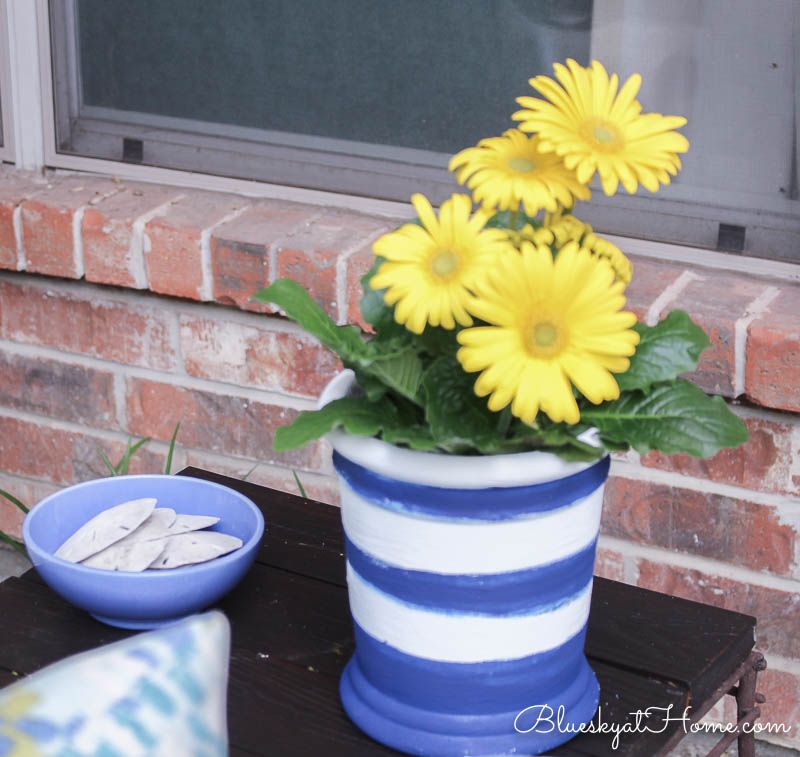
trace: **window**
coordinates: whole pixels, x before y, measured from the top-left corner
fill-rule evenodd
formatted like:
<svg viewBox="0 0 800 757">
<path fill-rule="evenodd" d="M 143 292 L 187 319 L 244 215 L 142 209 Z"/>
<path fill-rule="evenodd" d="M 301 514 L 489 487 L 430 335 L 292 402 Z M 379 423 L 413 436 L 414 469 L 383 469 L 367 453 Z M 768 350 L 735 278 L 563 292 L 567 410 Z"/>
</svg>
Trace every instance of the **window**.
<svg viewBox="0 0 800 757">
<path fill-rule="evenodd" d="M 11 84 L 9 46 L 9 39 L 7 27 L 7 12 L 5 0 L 0 0 L 0 160 L 14 160 L 13 143 L 13 123 L 11 109 Z"/>
<path fill-rule="evenodd" d="M 584 63 L 595 57 L 625 77 L 638 70 L 645 78 L 640 98 L 646 108 L 685 116 L 692 148 L 676 181 L 655 197 L 645 190 L 606 199 L 598 189 L 582 215 L 599 230 L 738 253 L 800 261 L 800 198 L 797 173 L 800 4 L 793 0 L 673 0 L 669 3 L 633 0 L 496 0 L 490 3 L 421 0 L 322 2 L 318 0 L 230 0 L 226 3 L 144 0 L 49 0 L 57 155 L 80 156 L 193 171 L 404 201 L 416 190 L 442 202 L 457 186 L 445 167 L 450 154 L 513 125 L 509 118 L 519 94 L 533 94 L 526 80 L 537 73 L 550 73 L 552 61 L 573 57 Z"/>
</svg>

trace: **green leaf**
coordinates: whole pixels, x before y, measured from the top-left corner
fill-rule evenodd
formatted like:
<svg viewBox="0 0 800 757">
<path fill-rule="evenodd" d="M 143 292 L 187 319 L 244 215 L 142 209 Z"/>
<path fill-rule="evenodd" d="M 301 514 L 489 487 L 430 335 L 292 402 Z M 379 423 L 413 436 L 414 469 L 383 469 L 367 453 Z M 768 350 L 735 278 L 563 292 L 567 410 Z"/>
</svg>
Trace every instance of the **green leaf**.
<svg viewBox="0 0 800 757">
<path fill-rule="evenodd" d="M 455 356 L 461 345 L 457 342 L 457 333 L 462 329 L 458 328 L 451 330 L 445 329 L 441 327 L 435 327 L 427 325 L 422 334 L 415 337 L 417 345 L 426 353 L 434 358 L 441 356 Z"/>
<path fill-rule="evenodd" d="M 319 410 L 301 412 L 290 425 L 276 429 L 274 441 L 274 449 L 279 452 L 301 448 L 310 442 L 323 436 L 335 428 L 341 428 L 350 434 L 366 436 L 375 436 L 384 428 L 397 426 L 397 411 L 389 401 L 385 399 L 378 403 L 370 404 L 362 397 L 344 397 L 330 403 Z"/>
<path fill-rule="evenodd" d="M 174 451 L 176 442 L 177 435 L 180 427 L 180 421 L 176 425 L 172 435 L 167 456 L 165 468 L 165 474 L 170 474 L 173 456 Z"/>
<path fill-rule="evenodd" d="M 240 480 L 245 481 L 250 477 L 255 470 L 259 467 L 260 463 L 255 463 Z"/>
<path fill-rule="evenodd" d="M 427 422 L 437 446 L 447 452 L 458 454 L 481 452 L 490 454 L 497 451 L 501 445 L 501 437 L 497 434 L 498 414 L 489 410 L 484 399 L 479 398 L 475 395 L 473 386 L 476 376 L 465 373 L 455 358 L 441 357 L 434 361 L 423 377 L 423 384 L 427 400 L 425 407 Z"/>
<path fill-rule="evenodd" d="M 27 514 L 29 510 L 20 500 L 13 495 L 1 489 L 0 490 L 0 496 L 4 497 L 10 501 L 23 512 Z"/>
<path fill-rule="evenodd" d="M 396 428 L 388 428 L 383 431 L 382 437 L 387 443 L 408 447 L 412 449 L 426 451 L 431 451 L 436 449 L 437 445 L 432 436 L 428 426 L 420 424 L 415 424 L 411 425 L 403 425 Z"/>
<path fill-rule="evenodd" d="M 391 337 L 403 334 L 407 331 L 404 326 L 396 322 L 394 318 L 394 308 L 387 305 L 383 297 L 385 290 L 374 290 L 369 283 L 385 259 L 378 256 L 371 269 L 362 277 L 361 282 L 364 293 L 360 305 L 360 309 L 364 320 L 371 325 L 381 337 Z"/>
<path fill-rule="evenodd" d="M 681 378 L 656 385 L 647 394 L 638 391 L 626 393 L 619 399 L 582 412 L 582 418 L 598 427 L 602 439 L 614 443 L 627 443 L 643 454 L 655 448 L 665 454 L 687 453 L 696 457 L 710 457 L 724 447 L 734 447 L 748 440 L 748 433 L 744 422 L 731 412 L 720 396 L 711 397 L 693 384 Z"/>
<path fill-rule="evenodd" d="M 487 222 L 485 228 L 497 228 L 518 230 L 529 224 L 536 228 L 542 227 L 542 223 L 534 218 L 527 215 L 524 211 L 520 210 L 516 212 L 509 210 L 496 212 Z"/>
<path fill-rule="evenodd" d="M 304 288 L 292 279 L 284 278 L 276 281 L 271 285 L 255 294 L 253 299 L 262 302 L 272 302 L 284 310 L 290 318 L 297 322 L 300 326 L 313 335 L 323 344 L 336 353 L 345 361 L 351 361 L 363 353 L 363 344 L 359 329 L 354 326 L 338 326 L 310 296 Z"/>
<path fill-rule="evenodd" d="M 303 486 L 296 472 L 293 468 L 292 472 L 300 494 L 304 498 L 308 498 Z"/>
<path fill-rule="evenodd" d="M 30 560 L 24 546 L 4 533 L 5 532 L 0 531 L 0 540 L 7 542 L 11 546 L 15 549 L 21 554 L 25 557 Z"/>
<path fill-rule="evenodd" d="M 118 475 L 116 467 L 112 464 L 108 458 L 98 446 L 97 451 L 101 459 L 109 470 L 112 477 Z"/>
<path fill-rule="evenodd" d="M 129 466 L 132 456 L 146 443 L 151 440 L 151 437 L 145 437 L 132 446 L 130 443 L 130 439 L 128 439 L 126 452 L 121 459 L 118 464 L 114 467 L 115 475 L 127 475 L 129 471 Z"/>
<path fill-rule="evenodd" d="M 419 383 L 422 367 L 405 329 L 402 337 L 385 339 L 379 338 L 366 343 L 362 341 L 359 330 L 352 326 L 337 326 L 301 285 L 290 279 L 280 279 L 254 296 L 256 300 L 275 303 L 303 328 L 315 336 L 327 347 L 337 353 L 345 365 L 364 372 L 378 379 L 391 389 L 413 401 L 418 401 Z"/>
<path fill-rule="evenodd" d="M 675 310 L 653 327 L 638 323 L 633 328 L 640 333 L 641 339 L 635 353 L 631 358 L 630 368 L 625 372 L 615 376 L 621 392 L 638 389 L 648 391 L 653 384 L 674 379 L 682 373 L 695 370 L 700 353 L 711 344 L 703 329 L 693 322 L 685 311 Z"/>
<path fill-rule="evenodd" d="M 358 369 L 362 370 L 402 396 L 418 404 L 421 403 L 420 392 L 423 370 L 423 364 L 413 344 L 406 342 L 402 344 L 383 343 L 373 340 L 365 345 L 365 355 L 353 364 Z M 368 396 L 375 397 L 374 387 Z"/>
<path fill-rule="evenodd" d="M 554 423 L 542 414 L 541 420 L 537 418 L 537 427 L 533 428 L 516 418 L 511 426 L 512 437 L 507 442 L 515 442 L 517 447 L 515 451 L 509 443 L 504 451 L 512 452 L 522 449 L 547 451 L 557 455 L 567 461 L 591 461 L 599 459 L 606 454 L 605 448 L 593 446 L 577 439 L 578 435 L 590 427 L 586 424 L 571 425 L 564 423 Z"/>
</svg>

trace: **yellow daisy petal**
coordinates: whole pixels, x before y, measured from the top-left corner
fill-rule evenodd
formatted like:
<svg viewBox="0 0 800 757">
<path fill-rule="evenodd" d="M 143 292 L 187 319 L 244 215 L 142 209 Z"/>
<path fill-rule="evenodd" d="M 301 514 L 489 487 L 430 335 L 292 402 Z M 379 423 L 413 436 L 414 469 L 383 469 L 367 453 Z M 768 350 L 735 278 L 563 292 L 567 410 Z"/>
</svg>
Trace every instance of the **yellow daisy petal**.
<svg viewBox="0 0 800 757">
<path fill-rule="evenodd" d="M 641 85 L 641 76 L 633 74 L 617 92 L 618 80 L 616 75 L 609 77 L 604 67 L 596 60 L 590 68 L 583 68 L 570 58 L 566 65 L 554 64 L 555 80 L 541 76 L 531 80 L 531 84 L 546 100 L 528 97 L 517 98 L 522 109 L 511 116 L 520 123 L 520 130 L 538 135 L 541 150 L 552 150 L 562 157 L 568 169 L 576 169 L 578 182 L 589 183 L 597 168 L 605 194 L 616 193 L 620 181 L 629 193 L 636 192 L 639 183 L 654 192 L 664 180 L 665 164 L 677 170 L 681 167 L 677 154 L 688 151 L 689 143 L 683 135 L 673 130 L 686 124 L 684 117 L 653 113 L 641 114 L 641 104 L 635 99 Z M 661 170 L 654 172 L 647 167 L 655 162 Z"/>
<path fill-rule="evenodd" d="M 551 212 L 557 209 L 557 197 L 564 207 L 572 207 L 576 197 L 589 200 L 590 192 L 578 179 L 573 171 L 567 168 L 557 155 L 542 151 L 538 137 L 530 137 L 517 129 L 509 129 L 502 136 L 481 140 L 477 146 L 458 152 L 450 161 L 449 170 L 454 171 L 458 181 L 473 190 L 475 199 L 493 210 L 518 210 L 522 204 L 527 215 L 534 216 L 543 208 Z"/>
<path fill-rule="evenodd" d="M 441 205 L 438 218 L 427 198 L 418 193 L 411 198 L 423 226 L 408 224 L 378 239 L 372 246 L 376 254 L 386 258 L 370 281 L 373 289 L 384 290 L 384 301 L 394 308 L 394 319 L 414 333 L 421 334 L 427 324 L 453 330 L 457 324 L 468 327 L 474 324 L 469 312 L 475 288 L 488 274 L 499 257 L 513 249 L 505 232 L 498 229 L 484 229 L 486 214 L 471 216 L 472 202 L 468 195 L 455 195 Z"/>
<path fill-rule="evenodd" d="M 619 293 L 623 285 L 615 280 L 615 275 L 608 261 L 572 240 L 562 247 L 555 258 L 549 247 L 523 240 L 518 253 L 504 256 L 479 288 L 469 311 L 490 325 L 463 329 L 457 336 L 460 347 L 456 357 L 466 372 L 480 372 L 474 385 L 477 396 L 487 396 L 490 409 L 499 410 L 510 404 L 512 414 L 531 424 L 541 410 L 556 422 L 578 423 L 580 415 L 572 390 L 573 385 L 594 404 L 618 396 L 618 386 L 611 372 L 626 370 L 640 335 L 631 328 L 636 318 L 622 310 L 624 299 Z"/>
</svg>

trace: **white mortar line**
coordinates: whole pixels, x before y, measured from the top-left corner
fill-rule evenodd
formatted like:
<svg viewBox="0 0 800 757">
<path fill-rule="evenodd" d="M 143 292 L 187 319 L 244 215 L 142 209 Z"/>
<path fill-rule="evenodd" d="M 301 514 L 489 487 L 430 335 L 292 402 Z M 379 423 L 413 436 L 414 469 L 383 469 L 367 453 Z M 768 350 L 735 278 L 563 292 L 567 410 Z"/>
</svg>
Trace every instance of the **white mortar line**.
<svg viewBox="0 0 800 757">
<path fill-rule="evenodd" d="M 59 431 L 84 436 L 88 435 L 107 442 L 118 442 L 125 443 L 128 439 L 140 435 L 121 430 L 104 429 L 18 410 L 6 407 L 0 407 L 0 417 L 40 426 L 44 420 L 48 428 Z M 281 475 L 290 480 L 292 467 L 302 471 L 304 476 L 313 476 L 316 483 L 335 482 L 336 478 L 325 469 L 311 470 L 299 465 L 285 467 L 257 459 L 224 455 L 181 444 L 179 431 L 175 450 L 182 449 L 184 465 L 189 453 L 210 461 L 216 460 L 225 463 L 228 467 L 250 463 L 258 463 L 259 469 L 272 471 L 276 476 Z M 155 450 L 167 453 L 169 446 L 169 440 L 152 439 L 147 443 Z M 173 471 L 180 469 L 173 464 Z M 5 475 L 16 475 L 11 472 Z"/>
<path fill-rule="evenodd" d="M 122 428 L 127 428 L 126 384 L 124 376 L 120 372 L 113 371 L 113 392 L 118 425 Z"/>
<path fill-rule="evenodd" d="M 760 572 L 710 558 L 636 543 L 617 537 L 602 534 L 598 541 L 598 546 L 612 550 L 635 559 L 642 558 L 658 564 L 677 567 L 700 572 L 711 576 L 794 594 L 800 593 L 800 580 L 782 577 Z"/>
<path fill-rule="evenodd" d="M 389 231 L 391 227 L 384 227 L 367 236 L 343 252 L 336 261 L 336 288 L 337 310 L 337 324 L 342 325 L 348 323 L 347 316 L 350 308 L 348 285 L 348 259 L 357 252 L 375 241 Z"/>
<path fill-rule="evenodd" d="M 796 428 L 800 428 L 800 414 L 758 406 L 738 404 L 736 401 L 728 402 L 729 409 L 741 418 L 769 421 L 777 424 L 786 425 Z"/>
<path fill-rule="evenodd" d="M 634 480 L 651 482 L 713 494 L 736 499 L 741 499 L 768 506 L 786 508 L 787 505 L 796 507 L 800 512 L 800 499 L 786 495 L 768 493 L 728 484 L 711 481 L 676 472 L 643 466 L 634 465 L 626 461 L 618 460 L 612 460 L 610 474 Z"/>
<path fill-rule="evenodd" d="M 322 208 L 309 217 L 299 222 L 290 229 L 282 236 L 279 237 L 268 245 L 266 258 L 268 267 L 267 274 L 267 285 L 273 283 L 278 277 L 278 250 L 284 243 L 288 241 L 297 233 L 307 227 L 310 227 L 314 222 L 325 214 L 330 209 Z M 287 314 L 281 309 L 277 307 L 277 312 L 284 316 Z"/>
<path fill-rule="evenodd" d="M 198 295 L 202 301 L 210 301 L 214 299 L 213 292 L 213 278 L 212 261 L 210 241 L 213 231 L 220 226 L 237 218 L 247 211 L 251 209 L 251 205 L 245 204 L 244 206 L 226 215 L 207 228 L 202 230 L 200 236 L 200 250 L 201 260 L 202 282 Z"/>
<path fill-rule="evenodd" d="M 652 326 L 656 325 L 659 320 L 659 316 L 663 309 L 676 299 L 689 284 L 694 280 L 701 280 L 705 279 L 692 271 L 684 270 L 677 279 L 665 288 L 648 309 L 645 319 L 647 325 Z"/>
<path fill-rule="evenodd" d="M 23 271 L 27 268 L 27 262 L 25 252 L 23 234 L 22 215 L 22 201 L 13 210 L 12 218 L 17 254 L 17 266 L 18 270 Z"/>
<path fill-rule="evenodd" d="M 791 455 L 789 467 L 787 474 L 787 485 L 792 485 L 795 480 L 800 481 L 800 452 L 795 452 L 800 450 L 800 423 L 792 429 L 790 440 L 790 455 Z M 800 549 L 800 543 L 797 548 Z"/>
<path fill-rule="evenodd" d="M 86 206 L 81 206 L 74 212 L 72 222 L 73 250 L 73 254 L 76 276 L 78 278 L 82 278 L 85 274 L 84 253 L 82 237 L 82 224 Z"/>
<path fill-rule="evenodd" d="M 165 297 L 149 291 L 135 291 L 86 282 L 76 282 L 63 279 L 56 280 L 44 279 L 38 275 L 18 272 L 0 271 L 0 281 L 39 288 L 49 294 L 62 292 L 77 300 L 95 305 L 104 304 L 129 306 L 140 311 L 186 314 L 199 318 L 208 318 L 210 313 L 222 320 L 259 329 L 292 334 L 317 343 L 317 340 L 292 321 L 265 314 L 244 311 L 234 307 L 221 306 L 210 309 L 208 305 Z M 143 306 L 143 298 L 146 298 L 147 304 Z"/>
<path fill-rule="evenodd" d="M 0 417 L 37 425 L 41 425 L 45 420 L 48 428 L 60 431 L 84 436 L 88 433 L 106 441 L 124 441 L 134 434 L 122 430 L 104 429 L 92 426 L 86 426 L 73 422 L 18 410 L 6 407 L 0 407 Z"/>
<path fill-rule="evenodd" d="M 171 312 L 167 314 L 167 324 L 168 340 L 171 344 L 173 352 L 175 356 L 175 367 L 166 375 L 174 375 L 183 376 L 187 375 L 181 340 L 180 313 Z"/>
<path fill-rule="evenodd" d="M 167 383 L 178 388 L 192 389 L 280 407 L 299 410 L 307 410 L 316 409 L 316 400 L 271 390 L 245 387 L 236 384 L 159 371 L 145 367 L 131 365 L 80 354 L 62 351 L 51 347 L 23 344 L 7 340 L 0 340 L 0 348 L 8 353 L 26 357 L 41 358 L 74 364 L 126 377 L 156 381 L 160 383 Z"/>
<path fill-rule="evenodd" d="M 18 480 L 25 484 L 33 486 L 43 484 L 57 487 L 61 486 L 47 479 L 36 478 L 25 474 L 21 474 L 4 471 L 0 471 L 0 480 L 4 479 L 13 479 Z M 32 503 L 22 503 L 30 507 Z"/>
<path fill-rule="evenodd" d="M 733 392 L 735 397 L 745 394 L 747 332 L 750 324 L 757 318 L 766 312 L 770 303 L 780 294 L 780 288 L 769 286 L 745 308 L 745 315 L 736 321 L 734 329 L 734 363 Z"/>
<path fill-rule="evenodd" d="M 270 473 L 277 478 L 284 477 L 290 482 L 294 481 L 290 466 L 283 467 L 266 461 L 261 462 L 255 459 L 221 454 L 187 446 L 186 451 L 203 460 L 204 466 L 207 460 L 209 465 L 216 463 L 228 469 L 240 466 L 249 469 L 254 463 L 258 463 L 255 473 Z M 303 477 L 317 484 L 336 484 L 337 480 L 335 475 L 313 470 L 302 469 Z"/>
<path fill-rule="evenodd" d="M 158 206 L 137 217 L 133 222 L 129 252 L 130 252 L 131 268 L 136 288 L 146 289 L 149 283 L 149 279 L 144 254 L 144 230 L 147 223 L 153 218 L 166 212 L 170 206 L 184 198 L 186 194 L 179 194 Z"/>
<path fill-rule="evenodd" d="M 768 662 L 768 669 L 779 670 L 800 677 L 800 659 L 789 658 L 769 652 L 764 654 Z"/>
</svg>

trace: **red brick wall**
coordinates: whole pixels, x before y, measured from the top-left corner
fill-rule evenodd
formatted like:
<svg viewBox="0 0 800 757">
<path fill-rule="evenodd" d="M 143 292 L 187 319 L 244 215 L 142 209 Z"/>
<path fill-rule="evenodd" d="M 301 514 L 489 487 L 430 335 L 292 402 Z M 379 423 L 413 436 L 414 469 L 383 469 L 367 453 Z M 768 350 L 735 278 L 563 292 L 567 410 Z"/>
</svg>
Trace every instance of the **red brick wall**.
<svg viewBox="0 0 800 757">
<path fill-rule="evenodd" d="M 174 424 L 182 422 L 175 469 L 190 464 L 241 477 L 258 462 L 251 480 L 295 492 L 294 469 L 312 497 L 335 503 L 336 489 L 325 444 L 279 455 L 272 450 L 273 429 L 313 403 L 322 386 L 338 369 L 337 359 L 268 306 L 250 302 L 253 293 L 279 276 L 294 276 L 339 322 L 358 320 L 359 279 L 372 262 L 371 242 L 400 219 L 368 216 L 345 210 L 81 176 L 37 177 L 6 169 L 0 173 L 0 323 L 0 486 L 31 504 L 58 486 L 106 474 L 96 448 L 116 460 L 130 434 L 155 438 L 134 461 L 133 471 L 161 470 Z M 758 645 L 767 655 L 765 719 L 793 724 L 791 743 L 800 744 L 800 285 L 646 258 L 634 259 L 636 270 L 628 305 L 650 323 L 674 307 L 682 307 L 704 326 L 713 341 L 694 378 L 705 390 L 725 396 L 751 429 L 748 445 L 702 461 L 684 457 L 623 455 L 615 459 L 606 498 L 598 572 L 616 579 L 753 614 L 758 617 Z M 0 528 L 19 533 L 18 511 L 0 501 Z"/>
</svg>

